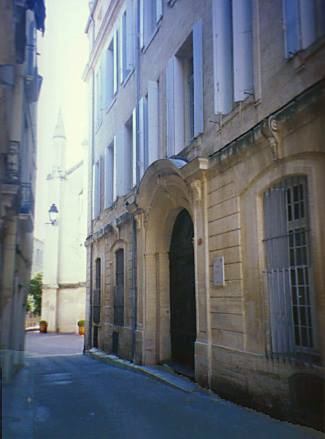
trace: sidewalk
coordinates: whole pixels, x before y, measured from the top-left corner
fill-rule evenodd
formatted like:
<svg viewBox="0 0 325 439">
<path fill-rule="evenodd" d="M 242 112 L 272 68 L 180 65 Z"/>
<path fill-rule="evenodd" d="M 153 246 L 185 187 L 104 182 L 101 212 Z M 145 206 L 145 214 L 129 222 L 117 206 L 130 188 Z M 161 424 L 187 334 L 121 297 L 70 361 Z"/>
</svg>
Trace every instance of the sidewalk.
<svg viewBox="0 0 325 439">
<path fill-rule="evenodd" d="M 177 374 L 167 367 L 161 366 L 145 366 L 137 365 L 129 361 L 121 359 L 114 355 L 106 353 L 98 349 L 92 348 L 86 354 L 93 358 L 104 362 L 110 365 L 129 370 L 146 375 L 161 382 L 165 383 L 173 387 L 188 393 L 200 391 L 206 391 L 199 386 L 199 385 L 184 377 Z M 218 398 L 216 394 L 216 398 Z"/>
</svg>

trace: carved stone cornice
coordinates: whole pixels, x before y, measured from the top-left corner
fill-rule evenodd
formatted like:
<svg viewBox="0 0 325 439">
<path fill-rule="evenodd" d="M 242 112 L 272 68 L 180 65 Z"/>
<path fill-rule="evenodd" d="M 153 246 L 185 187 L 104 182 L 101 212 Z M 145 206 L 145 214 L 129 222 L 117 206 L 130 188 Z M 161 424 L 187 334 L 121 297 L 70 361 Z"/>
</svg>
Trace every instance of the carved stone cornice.
<svg viewBox="0 0 325 439">
<path fill-rule="evenodd" d="M 281 140 L 279 126 L 278 122 L 275 116 L 271 115 L 267 120 L 267 124 L 265 122 L 262 128 L 262 133 L 263 135 L 267 140 L 272 153 L 273 160 L 277 160 L 281 158 Z"/>
</svg>

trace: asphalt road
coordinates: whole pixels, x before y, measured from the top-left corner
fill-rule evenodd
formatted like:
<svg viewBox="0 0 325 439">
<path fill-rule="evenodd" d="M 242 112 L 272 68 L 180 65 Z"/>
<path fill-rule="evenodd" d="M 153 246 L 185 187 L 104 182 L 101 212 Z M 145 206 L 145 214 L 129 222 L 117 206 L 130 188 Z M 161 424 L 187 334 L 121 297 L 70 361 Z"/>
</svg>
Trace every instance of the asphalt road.
<svg viewBox="0 0 325 439">
<path fill-rule="evenodd" d="M 111 366 L 82 355 L 82 337 L 33 334 L 29 334 L 27 340 L 28 357 L 26 366 L 19 374 L 14 383 L 4 389 L 5 399 L 4 412 L 5 438 L 66 439 L 100 439 L 104 438 L 127 439 L 162 439 L 271 438 L 299 439 L 325 436 L 315 431 L 275 420 L 267 416 L 214 397 L 203 391 L 187 393 L 137 373 Z"/>
</svg>

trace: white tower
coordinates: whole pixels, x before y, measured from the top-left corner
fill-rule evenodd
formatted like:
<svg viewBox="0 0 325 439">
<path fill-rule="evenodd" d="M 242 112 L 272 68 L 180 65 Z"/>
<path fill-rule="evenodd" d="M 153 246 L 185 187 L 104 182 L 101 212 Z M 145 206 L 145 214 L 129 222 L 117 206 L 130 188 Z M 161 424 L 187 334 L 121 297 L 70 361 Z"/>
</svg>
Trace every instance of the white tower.
<svg viewBox="0 0 325 439">
<path fill-rule="evenodd" d="M 47 177 L 48 209 L 55 204 L 58 211 L 58 219 L 54 222 L 48 221 L 44 243 L 44 270 L 42 307 L 42 318 L 48 322 L 48 331 L 58 331 L 58 318 L 57 313 L 59 297 L 59 269 L 60 229 L 60 222 L 62 219 L 62 205 L 65 175 L 65 159 L 66 139 L 61 109 L 58 114 L 58 117 L 53 136 L 52 157 L 50 165 L 50 172 Z M 45 315 L 43 310 L 47 310 Z"/>
</svg>

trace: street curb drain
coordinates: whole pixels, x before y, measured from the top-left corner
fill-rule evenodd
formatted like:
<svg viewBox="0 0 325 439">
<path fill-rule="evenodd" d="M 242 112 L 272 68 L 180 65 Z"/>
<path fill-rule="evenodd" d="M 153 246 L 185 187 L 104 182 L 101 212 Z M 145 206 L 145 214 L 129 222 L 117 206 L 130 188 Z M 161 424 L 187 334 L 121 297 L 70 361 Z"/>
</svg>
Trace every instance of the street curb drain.
<svg viewBox="0 0 325 439">
<path fill-rule="evenodd" d="M 197 384 L 184 377 L 182 377 L 170 371 L 168 371 L 162 367 L 156 366 L 143 366 L 137 365 L 129 361 L 120 359 L 116 356 L 111 354 L 107 354 L 101 350 L 93 348 L 86 353 L 90 357 L 104 362 L 110 365 L 142 374 L 171 386 L 172 387 L 185 392 L 190 393 L 202 390 Z"/>
</svg>

